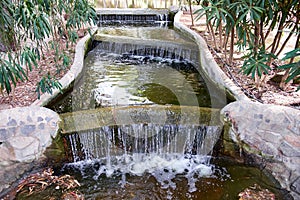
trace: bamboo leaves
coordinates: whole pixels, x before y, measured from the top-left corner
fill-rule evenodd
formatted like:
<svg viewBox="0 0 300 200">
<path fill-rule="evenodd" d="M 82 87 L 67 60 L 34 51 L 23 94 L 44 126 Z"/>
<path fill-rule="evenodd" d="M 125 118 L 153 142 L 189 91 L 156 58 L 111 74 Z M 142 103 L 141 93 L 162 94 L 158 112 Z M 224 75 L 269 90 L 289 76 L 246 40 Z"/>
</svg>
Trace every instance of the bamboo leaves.
<svg viewBox="0 0 300 200">
<path fill-rule="evenodd" d="M 38 82 L 36 90 L 39 99 L 42 93 L 47 93 L 52 94 L 53 90 L 53 88 L 60 88 L 62 87 L 61 83 L 58 82 L 55 78 L 49 74 L 43 76 L 41 80 Z"/>
</svg>

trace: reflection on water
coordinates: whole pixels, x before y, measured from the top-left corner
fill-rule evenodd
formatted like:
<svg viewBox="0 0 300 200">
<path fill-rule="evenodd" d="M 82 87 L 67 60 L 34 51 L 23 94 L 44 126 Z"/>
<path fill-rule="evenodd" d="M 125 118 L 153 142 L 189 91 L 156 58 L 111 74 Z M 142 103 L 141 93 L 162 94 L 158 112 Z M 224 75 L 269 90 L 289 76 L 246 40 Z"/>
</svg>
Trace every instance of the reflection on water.
<svg viewBox="0 0 300 200">
<path fill-rule="evenodd" d="M 246 188 L 259 184 L 261 188 L 266 188 L 275 194 L 277 200 L 281 200 L 285 199 L 282 192 L 270 180 L 260 169 L 222 160 L 216 165 L 211 165 L 211 167 L 206 167 L 200 164 L 202 168 L 198 167 L 198 173 L 195 173 L 196 180 L 194 184 L 196 191 L 189 191 L 190 187 L 187 177 L 188 172 L 183 172 L 173 176 L 167 167 L 157 171 L 157 174 L 145 172 L 142 176 L 134 175 L 130 173 L 122 175 L 121 171 L 117 172 L 109 177 L 104 173 L 99 173 L 103 167 L 101 160 L 93 160 L 93 161 L 66 166 L 63 170 L 57 173 L 68 174 L 76 177 L 81 186 L 77 189 L 78 193 L 83 194 L 85 199 L 90 200 L 101 199 L 105 200 L 114 199 L 131 199 L 164 200 L 168 199 L 181 200 L 230 200 L 239 199 L 238 194 Z M 62 199 L 62 191 L 54 186 L 48 186 L 45 190 L 37 191 L 29 196 L 28 192 L 19 194 L 16 199 L 28 200 L 53 199 Z M 154 176 L 162 174 L 161 184 Z M 170 187 L 163 187 L 168 183 L 177 188 Z M 204 176 L 206 172 L 210 172 Z M 201 159 L 197 161 L 201 162 Z"/>
<path fill-rule="evenodd" d="M 220 133 L 219 127 L 209 126 L 188 126 L 184 124 L 164 124 L 159 126 L 148 123 L 117 126 L 104 126 L 100 128 L 81 132 L 67 136 L 72 157 L 74 162 L 65 164 L 58 173 L 74 175 L 80 183 L 80 192 L 85 195 L 85 199 L 202 199 L 206 200 L 236 199 L 239 192 L 258 182 L 263 188 L 268 188 L 280 196 L 275 184 L 257 168 L 222 162 L 208 162 L 217 159 L 209 155 Z M 203 79 L 194 66 L 200 60 L 192 56 L 196 51 L 192 51 L 188 54 L 184 53 L 185 44 L 190 49 L 191 41 L 185 40 L 173 31 L 168 30 L 167 34 L 163 31 L 154 33 L 140 30 L 132 33 L 126 29 L 106 31 L 101 34 L 122 35 L 122 39 L 110 38 L 101 40 L 96 48 L 89 52 L 85 60 L 85 70 L 81 79 L 75 84 L 71 99 L 71 106 L 73 110 L 77 110 L 120 105 L 163 104 L 198 106 L 210 107 L 213 97 L 209 94 Z M 45 196 L 52 197 L 55 192 L 55 188 L 50 189 L 43 194 L 37 194 L 39 198 Z M 143 40 L 144 44 L 138 43 L 137 39 Z M 128 1 L 121 1 L 128 7 Z M 168 41 L 164 43 L 161 38 Z"/>
<path fill-rule="evenodd" d="M 141 27 L 137 28 L 118 28 L 100 28 L 99 33 L 101 40 L 95 48 L 88 53 L 85 59 L 85 66 L 81 79 L 76 80 L 74 88 L 69 98 L 63 103 L 54 109 L 59 112 L 83 110 L 98 107 L 102 107 L 122 105 L 142 105 L 149 104 L 172 105 L 182 105 L 206 107 L 211 107 L 214 102 L 220 102 L 216 108 L 221 108 L 223 99 L 215 95 L 211 95 L 204 80 L 198 71 L 199 61 L 199 54 L 197 46 L 189 39 L 179 34 L 174 30 L 166 28 Z"/>
</svg>

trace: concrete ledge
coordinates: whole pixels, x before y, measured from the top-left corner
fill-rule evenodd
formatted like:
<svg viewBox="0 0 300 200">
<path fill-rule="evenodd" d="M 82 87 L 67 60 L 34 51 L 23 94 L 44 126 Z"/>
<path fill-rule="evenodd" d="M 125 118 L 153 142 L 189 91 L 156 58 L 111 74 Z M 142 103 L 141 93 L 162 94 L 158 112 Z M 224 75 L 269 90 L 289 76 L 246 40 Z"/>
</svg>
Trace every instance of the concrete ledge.
<svg viewBox="0 0 300 200">
<path fill-rule="evenodd" d="M 290 191 L 294 199 L 300 199 L 300 117 L 300 110 L 294 109 L 289 107 L 259 103 L 248 101 L 237 101 L 228 105 L 222 109 L 221 114 L 225 120 L 229 122 L 231 127 L 230 132 L 231 139 L 236 143 L 249 155 L 255 158 L 257 164 L 261 165 L 273 175 L 280 183 L 282 187 Z"/>
<path fill-rule="evenodd" d="M 116 8 L 98 8 L 97 10 L 96 8 L 97 15 L 102 15 L 100 14 L 107 15 L 121 15 L 119 14 L 126 15 L 140 15 L 159 14 L 168 14 L 169 12 L 169 10 L 167 9 L 157 9 L 133 8 L 124 9 Z"/>
<path fill-rule="evenodd" d="M 140 45 L 144 45 L 146 44 L 150 46 L 152 45 L 156 46 L 159 44 L 161 47 L 170 46 L 176 47 L 184 45 L 184 46 L 188 46 L 192 50 L 196 50 L 196 45 L 190 42 L 184 42 L 186 43 L 175 41 L 169 41 L 154 39 L 150 39 L 134 37 L 124 36 L 116 36 L 105 34 L 98 33 L 94 35 L 94 40 L 97 41 L 106 41 L 120 43 L 120 44 L 125 43 L 135 44 Z"/>
<path fill-rule="evenodd" d="M 184 12 L 180 11 L 175 15 L 174 22 L 174 27 L 186 35 L 191 38 L 198 44 L 200 55 L 200 61 L 201 67 L 203 70 L 205 74 L 204 75 L 215 83 L 218 87 L 222 87 L 232 96 L 236 99 L 239 100 L 249 100 L 248 98 L 241 89 L 234 84 L 231 79 L 226 76 L 226 75 L 220 68 L 214 59 L 205 41 L 200 35 L 189 28 L 185 25 L 180 22 L 180 19 L 183 13 Z"/>
<path fill-rule="evenodd" d="M 59 81 L 61 83 L 62 87 L 62 91 L 64 91 L 68 89 L 76 78 L 80 75 L 84 66 L 84 57 L 88 49 L 88 44 L 91 40 L 91 36 L 88 34 L 79 41 L 76 46 L 75 50 L 75 54 L 73 63 L 70 69 Z M 43 106 L 47 105 L 50 102 L 60 94 L 61 94 L 60 90 L 56 89 L 55 89 L 52 94 L 46 93 L 42 94 L 40 98 L 41 99 L 36 100 L 32 105 Z M 92 32 L 93 35 L 97 30 L 95 27 Z"/>
<path fill-rule="evenodd" d="M 135 123 L 170 124 L 181 124 L 200 125 L 215 126 L 222 127 L 223 125 L 220 120 L 219 115 L 220 110 L 218 109 L 203 108 L 192 106 L 174 106 L 152 105 L 144 105 L 140 106 L 131 106 L 113 107 L 99 108 L 91 110 L 86 110 L 69 113 L 64 113 L 60 115 L 62 121 L 61 126 L 63 134 L 67 134 L 80 131 L 91 129 L 95 129 L 103 126 L 122 125 L 126 125 Z"/>
</svg>

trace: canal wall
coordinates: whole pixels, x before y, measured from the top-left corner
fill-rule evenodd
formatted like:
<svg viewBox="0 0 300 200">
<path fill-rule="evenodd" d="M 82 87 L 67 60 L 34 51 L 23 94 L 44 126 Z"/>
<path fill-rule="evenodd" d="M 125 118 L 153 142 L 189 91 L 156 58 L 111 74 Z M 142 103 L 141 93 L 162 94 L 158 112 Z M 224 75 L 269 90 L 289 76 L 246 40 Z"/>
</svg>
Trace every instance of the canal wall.
<svg viewBox="0 0 300 200">
<path fill-rule="evenodd" d="M 222 71 L 214 60 L 204 40 L 196 33 L 180 22 L 180 16 L 181 12 L 175 15 L 174 27 L 193 38 L 201 49 L 200 54 L 202 66 L 206 76 L 212 80 L 218 85 L 234 96 L 237 101 L 228 105 L 223 108 L 221 117 L 225 122 L 230 124 L 230 131 L 231 139 L 240 146 L 243 151 L 254 156 L 254 159 L 266 169 L 270 171 L 273 175 L 280 183 L 282 187 L 290 191 L 294 199 L 300 199 L 300 143 L 300 111 L 285 106 L 267 105 L 250 101 L 243 93 Z M 61 92 L 57 90 L 51 95 L 48 94 L 42 95 L 41 99 L 33 103 L 33 106 L 0 111 L 0 192 L 6 189 L 25 172 L 33 168 L 37 161 L 42 157 L 45 150 L 51 143 L 58 131 L 60 119 L 56 113 L 48 109 L 39 106 L 45 106 Z M 74 80 L 80 73 L 83 67 L 83 61 L 85 52 L 87 48 L 87 42 L 90 36 L 87 36 L 77 44 L 74 62 L 69 72 L 61 81 L 64 90 L 68 88 Z"/>
<path fill-rule="evenodd" d="M 239 146 L 242 151 L 253 158 L 255 163 L 268 172 L 273 175 L 276 180 L 280 183 L 281 187 L 288 190 L 294 199 L 300 199 L 300 110 L 288 107 L 269 104 L 265 104 L 251 101 L 242 91 L 242 90 L 233 83 L 220 68 L 214 59 L 204 39 L 197 33 L 181 22 L 183 12 L 179 11 L 175 16 L 174 23 L 174 27 L 192 38 L 199 45 L 201 67 L 207 77 L 217 85 L 224 88 L 226 92 L 232 94 L 237 101 L 226 105 L 221 111 L 221 119 L 230 126 L 229 135 L 232 142 Z"/>
</svg>

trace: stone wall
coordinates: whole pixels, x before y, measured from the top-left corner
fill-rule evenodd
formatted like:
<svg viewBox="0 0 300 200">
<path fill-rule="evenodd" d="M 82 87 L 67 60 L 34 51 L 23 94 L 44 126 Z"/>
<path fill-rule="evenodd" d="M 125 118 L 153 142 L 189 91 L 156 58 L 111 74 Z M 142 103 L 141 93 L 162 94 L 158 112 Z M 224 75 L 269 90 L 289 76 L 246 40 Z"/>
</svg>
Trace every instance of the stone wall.
<svg viewBox="0 0 300 200">
<path fill-rule="evenodd" d="M 0 111 L 0 199 L 2 194 L 1 193 L 26 172 L 31 170 L 37 163 L 42 162 L 46 148 L 51 145 L 58 132 L 60 119 L 57 113 L 56 113 L 51 110 L 41 107 L 45 105 L 55 98 L 60 94 L 60 90 L 56 90 L 51 94 L 45 93 L 29 107 L 17 108 Z M 64 77 L 59 81 L 62 85 L 62 91 L 66 90 L 71 86 L 73 81 L 79 76 L 83 68 L 84 57 L 91 39 L 90 35 L 87 35 L 78 42 L 76 46 L 74 61 L 70 69 Z M 96 29 L 92 32 L 95 33 Z"/>
<path fill-rule="evenodd" d="M 252 156 L 258 164 L 268 171 L 280 182 L 281 186 L 291 192 L 294 199 L 300 199 L 300 110 L 294 109 L 289 107 L 266 104 L 248 101 L 236 101 L 236 102 L 229 104 L 224 108 L 222 109 L 221 114 L 225 120 L 231 124 L 230 134 L 232 138 L 247 154 Z"/>
<path fill-rule="evenodd" d="M 232 138 L 243 150 L 256 159 L 257 164 L 262 165 L 280 182 L 281 186 L 291 192 L 294 199 L 300 199 L 300 110 L 295 109 L 283 106 L 279 106 L 267 104 L 255 103 L 250 100 L 224 73 L 215 61 L 204 39 L 197 33 L 192 30 L 181 22 L 182 12 L 178 12 L 175 16 L 174 23 L 175 28 L 192 38 L 198 44 L 200 51 L 200 57 L 201 67 L 205 76 L 212 81 L 216 85 L 225 89 L 227 93 L 232 94 L 237 101 L 226 106 L 222 111 L 222 115 L 227 121 L 231 122 L 231 134 Z"/>
<path fill-rule="evenodd" d="M 52 143 L 52 139 L 55 138 L 58 132 L 60 119 L 58 114 L 46 108 L 35 106 L 29 106 L 31 107 L 17 108 L 0 111 L 0 184 L 0 192 L 10 186 L 10 184 L 17 180 L 23 173 L 31 169 L 38 160 L 42 158 L 45 151 Z"/>
<path fill-rule="evenodd" d="M 300 111 L 287 107 L 271 105 L 265 105 L 249 101 L 242 91 L 230 81 L 218 66 L 210 53 L 204 40 L 198 34 L 179 22 L 180 13 L 175 16 L 174 26 L 179 30 L 184 32 L 195 40 L 201 49 L 200 53 L 201 61 L 205 75 L 235 96 L 236 99 L 241 100 L 227 105 L 222 111 L 224 118 L 231 123 L 231 133 L 232 137 L 247 153 L 252 154 L 257 158 L 257 162 L 262 162 L 266 169 L 270 171 L 283 187 L 288 189 L 296 200 L 300 198 Z M 52 137 L 56 136 L 58 130 L 59 116 L 52 111 L 42 107 L 30 106 L 32 107 L 18 108 L 0 111 L 0 196 L 2 190 L 7 188 L 25 172 L 31 169 L 37 160 L 43 157 L 44 150 L 52 143 Z M 63 87 L 67 88 L 80 73 L 83 66 L 84 55 L 86 48 L 86 40 L 90 38 L 88 36 L 77 45 L 79 54 L 76 53 L 74 63 L 70 71 L 62 80 Z M 44 94 L 41 99 L 33 104 L 41 106 L 46 104 L 60 92 L 55 90 L 54 95 Z"/>
</svg>

